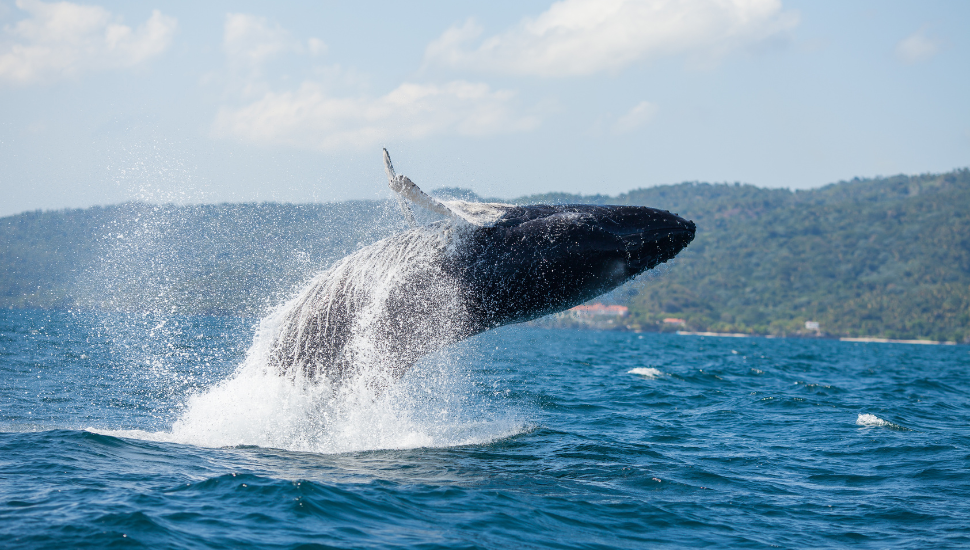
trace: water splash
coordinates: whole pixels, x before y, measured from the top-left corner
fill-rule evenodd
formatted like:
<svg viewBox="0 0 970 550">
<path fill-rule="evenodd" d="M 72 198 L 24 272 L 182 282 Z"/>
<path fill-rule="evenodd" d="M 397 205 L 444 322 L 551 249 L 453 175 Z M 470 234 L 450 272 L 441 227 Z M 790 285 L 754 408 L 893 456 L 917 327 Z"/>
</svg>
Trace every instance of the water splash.
<svg viewBox="0 0 970 550">
<path fill-rule="evenodd" d="M 415 229 L 375 243 L 340 261 L 332 268 L 314 278 L 300 294 L 268 318 L 261 329 L 261 341 L 254 346 L 255 353 L 263 354 L 265 363 L 279 374 L 313 379 L 322 376 L 335 383 L 354 377 L 367 377 L 369 383 L 382 387 L 403 374 L 422 356 L 469 336 L 474 330 L 466 322 L 470 318 L 460 285 L 446 270 L 447 257 L 463 234 L 463 228 L 445 222 Z"/>
<path fill-rule="evenodd" d="M 250 355 L 231 377 L 189 397 L 182 413 L 169 430 L 151 432 L 139 430 L 92 430 L 111 435 L 211 447 L 256 446 L 317 453 L 339 453 L 383 449 L 403 449 L 423 447 L 443 447 L 486 443 L 532 430 L 532 423 L 495 391 L 481 391 L 477 374 L 466 369 L 473 346 L 460 345 L 424 358 L 406 377 L 379 388 L 366 377 L 357 377 L 334 388 L 328 380 L 278 376 L 259 359 L 258 350 L 250 349 Z M 262 344 L 258 335 L 254 347 Z"/>
<path fill-rule="evenodd" d="M 420 227 L 365 247 L 315 277 L 299 294 L 262 318 L 245 358 L 229 378 L 183 396 L 181 410 L 167 431 L 127 430 L 101 433 L 214 447 L 249 445 L 322 453 L 483 443 L 523 432 L 531 425 L 514 410 L 495 402 L 495 394 L 476 390 L 475 374 L 467 369 L 469 344 L 424 356 L 462 337 L 461 321 L 468 316 L 454 286 L 440 269 L 441 257 L 454 242 L 455 228 L 448 224 Z M 139 365 L 154 360 L 151 375 L 173 386 L 162 345 L 130 354 Z M 159 311 L 139 327 L 151 340 L 164 339 L 180 327 Z M 416 311 L 405 326 L 397 322 L 403 297 L 409 305 L 422 293 L 438 308 L 435 316 Z M 339 364 L 339 377 L 314 375 L 332 371 Z M 133 334 L 125 340 L 138 344 Z M 152 350 L 162 352 L 153 358 Z"/>
<path fill-rule="evenodd" d="M 465 336 L 461 323 L 468 317 L 454 283 L 441 271 L 442 259 L 455 239 L 457 229 L 448 223 L 417 228 L 396 237 L 377 242 L 344 259 L 312 280 L 305 290 L 262 320 L 246 360 L 231 379 L 189 399 L 184 413 L 171 428 L 172 440 L 209 446 L 252 445 L 318 452 L 343 452 L 369 449 L 459 445 L 489 441 L 523 431 L 528 425 L 511 414 L 493 416 L 488 410 L 497 410 L 473 390 L 472 373 L 456 366 L 468 364 L 460 346 L 425 358 L 413 373 L 408 370 L 419 358 Z M 401 311 L 423 302 L 434 306 L 434 311 Z"/>
<path fill-rule="evenodd" d="M 254 369 L 243 369 L 239 374 L 209 391 L 190 399 L 186 413 L 173 426 L 171 434 L 174 441 L 207 446 L 252 445 L 303 451 L 330 453 L 366 450 L 448 446 L 481 443 L 523 432 L 528 424 L 514 418 L 489 415 L 483 403 L 474 403 L 474 399 L 455 372 L 444 369 L 420 382 L 410 379 L 376 391 L 360 377 L 355 384 L 344 385 L 336 393 L 325 383 L 290 380 Z"/>
</svg>

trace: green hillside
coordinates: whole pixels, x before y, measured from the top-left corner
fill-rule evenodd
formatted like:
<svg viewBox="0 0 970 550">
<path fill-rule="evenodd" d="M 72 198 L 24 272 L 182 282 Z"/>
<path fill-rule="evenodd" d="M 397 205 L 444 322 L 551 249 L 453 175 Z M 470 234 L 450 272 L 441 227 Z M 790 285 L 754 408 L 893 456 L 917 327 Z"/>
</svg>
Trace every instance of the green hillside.
<svg viewBox="0 0 970 550">
<path fill-rule="evenodd" d="M 321 205 L 265 204 L 228 204 L 189 206 L 153 205 L 134 203 L 78 210 L 27 213 L 0 219 L 0 308 L 73 308 L 215 314 L 219 313 L 260 315 L 316 272 L 358 248 L 404 228 L 395 204 L 373 201 L 352 201 Z"/>
<path fill-rule="evenodd" d="M 612 299 L 630 305 L 633 324 L 644 330 L 664 330 L 663 317 L 685 318 L 688 329 L 782 335 L 806 334 L 805 321 L 819 321 L 823 334 L 970 341 L 970 169 L 943 174 L 854 180 L 807 191 L 764 189 L 748 185 L 688 183 L 639 189 L 614 197 L 555 194 L 521 197 L 517 203 L 582 203 L 647 205 L 676 211 L 698 223 L 697 239 L 668 267 L 614 294 Z M 0 308 L 87 308 L 260 315 L 320 269 L 354 249 L 401 229 L 404 224 L 394 202 L 353 201 L 323 205 L 235 204 L 192 206 L 155 206 L 135 203 L 78 210 L 26 213 L 0 219 Z M 444 194 L 469 198 L 467 190 L 447 189 Z"/>
<path fill-rule="evenodd" d="M 683 318 L 691 330 L 785 335 L 806 333 L 804 321 L 819 321 L 822 331 L 832 335 L 970 341 L 970 170 L 964 169 L 945 174 L 854 180 L 807 191 L 769 190 L 746 185 L 716 185 L 692 183 L 635 190 L 617 197 L 584 197 L 564 195 L 524 197 L 521 202 L 543 201 L 636 204 L 666 208 L 696 221 L 698 236 L 663 277 L 648 281 L 630 301 L 631 313 L 643 329 L 661 329 L 663 317 Z"/>
</svg>

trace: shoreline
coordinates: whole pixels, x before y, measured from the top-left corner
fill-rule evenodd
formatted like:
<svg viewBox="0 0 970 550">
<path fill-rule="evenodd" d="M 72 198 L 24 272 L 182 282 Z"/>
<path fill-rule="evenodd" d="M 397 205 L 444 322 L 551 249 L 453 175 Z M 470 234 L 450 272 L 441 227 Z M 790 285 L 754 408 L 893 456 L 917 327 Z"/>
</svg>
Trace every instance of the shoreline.
<svg viewBox="0 0 970 550">
<path fill-rule="evenodd" d="M 926 345 L 958 345 L 970 343 L 970 340 L 965 342 L 912 338 L 908 339 L 904 338 L 897 339 L 872 336 L 853 337 L 822 333 L 802 333 L 780 334 L 678 330 L 651 330 L 635 325 L 596 323 L 589 322 L 583 323 L 571 323 L 551 322 L 547 320 L 534 320 L 524 323 L 535 328 L 567 330 L 643 333 L 672 334 L 683 336 L 697 336 L 727 338 L 766 338 L 770 339 L 781 338 L 832 340 L 860 343 L 880 343 Z"/>
<path fill-rule="evenodd" d="M 866 343 L 896 343 L 909 344 L 932 345 L 957 345 L 957 342 L 953 341 L 915 340 L 895 339 L 891 339 L 871 337 L 840 337 L 839 341 Z"/>
<path fill-rule="evenodd" d="M 676 331 L 676 334 L 680 335 L 699 336 L 726 337 L 737 338 L 756 337 L 762 335 L 752 335 L 744 333 L 728 333 L 708 332 L 686 331 Z"/>
<path fill-rule="evenodd" d="M 809 337 L 807 338 L 828 339 L 835 339 L 845 342 L 868 343 L 884 343 L 905 344 L 928 345 L 957 345 L 958 343 L 954 341 L 943 341 L 912 339 L 893 339 L 874 337 Z M 740 338 L 752 337 L 775 338 L 806 338 L 801 336 L 780 336 L 755 334 L 737 333 L 701 332 L 693 331 L 676 331 L 676 335 L 689 336 L 704 336 L 717 337 Z"/>
</svg>

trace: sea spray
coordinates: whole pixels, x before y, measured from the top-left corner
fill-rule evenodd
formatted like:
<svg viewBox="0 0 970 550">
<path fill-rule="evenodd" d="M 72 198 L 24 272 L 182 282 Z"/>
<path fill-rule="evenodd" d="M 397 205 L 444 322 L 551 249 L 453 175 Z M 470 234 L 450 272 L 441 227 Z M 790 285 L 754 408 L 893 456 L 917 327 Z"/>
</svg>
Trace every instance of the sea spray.
<svg viewBox="0 0 970 550">
<path fill-rule="evenodd" d="M 508 408 L 495 394 L 475 391 L 474 374 L 462 370 L 461 350 L 450 350 L 426 357 L 403 379 L 376 386 L 372 378 L 358 376 L 335 387 L 325 378 L 280 377 L 264 364 L 248 361 L 230 378 L 205 391 L 190 397 L 183 413 L 174 424 L 170 433 L 148 435 L 151 438 L 210 447 L 250 445 L 318 453 L 335 453 L 368 450 L 447 446 L 484 443 L 526 431 L 530 425 L 517 410 Z"/>
<path fill-rule="evenodd" d="M 124 420 L 113 428 L 95 425 L 93 432 L 214 447 L 252 445 L 316 452 L 451 445 L 489 441 L 522 431 L 527 424 L 488 392 L 477 392 L 461 347 L 425 357 L 405 379 L 399 379 L 406 368 L 390 339 L 395 338 L 422 351 L 441 346 L 433 336 L 455 332 L 449 320 L 462 318 L 458 310 L 422 330 L 405 332 L 385 321 L 399 284 L 413 292 L 407 281 L 433 281 L 426 289 L 438 298 L 456 295 L 430 261 L 448 250 L 451 229 L 422 226 L 408 245 L 387 252 L 391 260 L 379 265 L 367 247 L 327 249 L 324 257 L 296 248 L 279 258 L 263 256 L 289 241 L 291 220 L 262 220 L 268 244 L 234 243 L 230 237 L 244 212 L 227 211 L 221 206 L 182 207 L 132 203 L 115 209 L 115 219 L 104 227 L 98 262 L 80 275 L 76 289 L 85 306 L 101 312 L 94 316 L 77 318 L 109 343 L 115 369 L 98 374 L 120 395 L 112 402 Z M 305 277 L 311 263 L 334 266 L 316 276 L 317 281 L 336 271 L 345 276 L 324 289 L 354 288 L 354 316 L 347 348 L 352 374 L 339 387 L 324 377 L 309 379 L 300 368 L 285 369 L 270 359 L 283 322 L 305 294 L 298 294 L 263 317 L 244 359 L 239 348 L 216 349 L 226 338 L 207 334 L 203 317 L 185 316 L 187 304 L 214 303 L 234 293 L 220 274 L 204 269 L 204 258 L 249 255 L 249 264 L 283 272 L 271 290 L 252 289 L 270 298 Z M 355 219 L 323 217 L 327 207 L 317 207 L 299 215 L 322 217 L 300 244 L 320 230 L 328 244 L 345 241 L 344 233 L 369 242 L 399 230 L 400 222 L 382 203 L 374 203 Z M 213 344 L 190 350 L 178 342 L 187 338 Z M 225 379 L 225 368 L 233 363 L 239 365 Z M 259 278 L 271 286 L 276 276 Z M 332 254 L 351 254 L 340 261 Z M 153 421 L 135 421 L 147 414 Z M 144 429 L 123 429 L 140 423 Z"/>
<path fill-rule="evenodd" d="M 524 431 L 528 425 L 512 410 L 503 410 L 474 392 L 471 373 L 461 367 L 468 345 L 432 353 L 466 335 L 462 323 L 467 316 L 454 283 L 439 268 L 458 232 L 448 223 L 414 229 L 393 240 L 380 241 L 344 259 L 312 280 L 308 287 L 262 320 L 246 358 L 232 377 L 203 392 L 189 396 L 184 412 L 173 425 L 168 440 L 205 446 L 253 445 L 301 451 L 329 453 L 391 448 L 407 448 L 482 443 Z M 434 311 L 402 311 L 402 299 L 411 304 L 434 304 Z M 410 323 L 396 322 L 403 314 Z"/>
<path fill-rule="evenodd" d="M 313 379 L 326 376 L 331 384 L 342 385 L 352 378 L 369 378 L 371 383 L 382 386 L 389 382 L 388 377 L 401 377 L 420 357 L 474 334 L 461 285 L 448 271 L 447 266 L 455 245 L 464 235 L 465 229 L 448 221 L 417 228 L 373 244 L 339 261 L 330 269 L 315 277 L 301 293 L 278 310 L 260 333 L 260 338 L 270 338 L 269 348 L 264 353 L 266 363 L 280 375 Z M 255 348 L 264 348 L 264 342 L 255 344 Z"/>
</svg>

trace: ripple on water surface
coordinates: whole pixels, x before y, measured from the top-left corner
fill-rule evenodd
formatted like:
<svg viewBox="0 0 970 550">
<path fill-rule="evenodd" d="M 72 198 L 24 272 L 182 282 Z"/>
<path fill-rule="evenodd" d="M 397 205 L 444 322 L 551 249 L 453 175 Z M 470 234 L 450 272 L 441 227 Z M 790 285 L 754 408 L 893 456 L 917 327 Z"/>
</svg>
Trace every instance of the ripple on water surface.
<svg viewBox="0 0 970 550">
<path fill-rule="evenodd" d="M 611 547 L 958 547 L 970 545 L 970 494 L 965 465 L 970 452 L 970 405 L 965 388 L 970 356 L 962 346 L 935 348 L 885 344 L 576 332 L 510 327 L 484 335 L 426 361 L 394 387 L 380 394 L 359 392 L 342 400 L 240 368 L 254 323 L 224 318 L 173 319 L 158 351 L 150 339 L 114 342 L 117 332 L 73 315 L 0 312 L 0 480 L 0 536 L 7 547 L 297 547 Z"/>
</svg>

